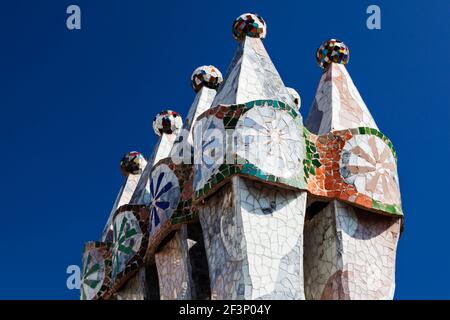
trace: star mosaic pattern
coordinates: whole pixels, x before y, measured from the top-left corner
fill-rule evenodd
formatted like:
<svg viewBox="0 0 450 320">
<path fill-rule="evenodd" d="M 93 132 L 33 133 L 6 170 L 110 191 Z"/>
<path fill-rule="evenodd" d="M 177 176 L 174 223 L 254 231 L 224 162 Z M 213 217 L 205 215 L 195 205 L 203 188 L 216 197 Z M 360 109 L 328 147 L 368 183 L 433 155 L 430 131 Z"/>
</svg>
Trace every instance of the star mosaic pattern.
<svg viewBox="0 0 450 320">
<path fill-rule="evenodd" d="M 121 159 L 120 163 L 120 167 L 121 171 L 124 175 L 133 174 L 138 174 L 142 173 L 143 169 L 145 168 L 146 162 L 145 158 L 144 157 L 141 153 L 136 151 L 133 151 L 128 153 Z"/>
<path fill-rule="evenodd" d="M 237 40 L 243 40 L 246 36 L 256 38 L 264 39 L 267 31 L 267 27 L 265 22 L 262 17 L 256 14 L 246 13 L 238 17 L 233 24 L 232 29 L 233 36 Z"/>
<path fill-rule="evenodd" d="M 182 126 L 182 119 L 180 115 L 176 112 L 171 110 L 166 110 L 157 114 L 153 121 L 153 128 L 155 133 L 159 136 L 163 134 L 171 134 L 178 131 Z"/>
<path fill-rule="evenodd" d="M 213 89 L 217 89 L 223 81 L 223 77 L 220 71 L 215 67 L 211 65 L 207 65 L 196 68 L 191 77 L 192 86 L 195 92 L 197 92 L 204 86 Z"/>
<path fill-rule="evenodd" d="M 326 69 L 330 64 L 334 62 L 334 63 L 347 64 L 349 59 L 349 49 L 342 41 L 334 39 L 330 39 L 330 40 L 323 42 L 319 48 L 316 53 L 316 58 L 317 62 L 321 68 Z"/>
</svg>

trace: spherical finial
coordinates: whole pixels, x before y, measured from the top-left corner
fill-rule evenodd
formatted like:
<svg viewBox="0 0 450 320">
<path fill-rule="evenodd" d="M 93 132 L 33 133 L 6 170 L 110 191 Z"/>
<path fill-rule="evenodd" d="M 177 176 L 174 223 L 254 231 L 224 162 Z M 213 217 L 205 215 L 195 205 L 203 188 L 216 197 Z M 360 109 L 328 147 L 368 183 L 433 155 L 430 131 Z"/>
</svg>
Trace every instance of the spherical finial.
<svg viewBox="0 0 450 320">
<path fill-rule="evenodd" d="M 298 110 L 301 106 L 301 98 L 299 94 L 295 89 L 291 88 L 288 87 L 287 90 L 288 92 L 291 96 Z"/>
<path fill-rule="evenodd" d="M 256 38 L 264 39 L 267 31 L 267 27 L 265 22 L 262 17 L 256 14 L 247 13 L 239 16 L 234 22 L 232 28 L 232 32 L 235 39 L 239 41 L 245 39 L 246 36 Z"/>
<path fill-rule="evenodd" d="M 153 128 L 155 133 L 159 136 L 163 134 L 171 134 L 179 130 L 182 126 L 182 119 L 180 115 L 176 112 L 171 110 L 166 110 L 158 113 L 155 117 L 153 121 Z"/>
<path fill-rule="evenodd" d="M 332 62 L 337 63 L 343 64 L 347 64 L 349 59 L 349 49 L 342 41 L 334 39 L 330 39 L 330 40 L 323 42 L 319 48 L 316 53 L 316 58 L 317 62 L 321 68 L 326 69 Z"/>
<path fill-rule="evenodd" d="M 144 157 L 141 153 L 136 151 L 133 151 L 128 153 L 121 159 L 120 163 L 120 167 L 122 174 L 126 176 L 130 174 L 137 174 L 142 173 L 143 170 L 146 164 L 146 161 Z"/>
<path fill-rule="evenodd" d="M 206 65 L 196 68 L 191 76 L 192 86 L 195 92 L 197 92 L 204 86 L 213 89 L 217 89 L 222 82 L 223 82 L 223 78 L 221 72 L 215 67 L 211 65 L 207 66 Z"/>
</svg>

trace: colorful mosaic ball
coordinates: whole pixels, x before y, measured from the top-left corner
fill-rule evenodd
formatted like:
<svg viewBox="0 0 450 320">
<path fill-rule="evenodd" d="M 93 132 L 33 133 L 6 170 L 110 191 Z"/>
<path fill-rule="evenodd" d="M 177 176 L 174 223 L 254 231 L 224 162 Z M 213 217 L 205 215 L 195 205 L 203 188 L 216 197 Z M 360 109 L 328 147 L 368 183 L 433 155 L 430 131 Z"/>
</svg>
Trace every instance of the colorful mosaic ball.
<svg viewBox="0 0 450 320">
<path fill-rule="evenodd" d="M 153 120 L 153 128 L 155 133 L 159 136 L 163 134 L 171 134 L 181 129 L 182 125 L 182 119 L 180 115 L 176 112 L 171 110 L 165 110 L 157 114 Z"/>
<path fill-rule="evenodd" d="M 236 40 L 243 40 L 246 36 L 256 38 L 264 39 L 267 31 L 267 27 L 265 22 L 262 17 L 256 14 L 246 13 L 239 16 L 234 22 L 232 27 L 232 31 L 233 35 Z"/>
<path fill-rule="evenodd" d="M 133 174 L 137 174 L 142 173 L 143 170 L 146 164 L 146 161 L 144 157 L 141 153 L 136 151 L 133 151 L 128 153 L 121 159 L 120 163 L 120 167 L 121 171 L 124 175 Z"/>
<path fill-rule="evenodd" d="M 204 86 L 213 89 L 217 89 L 222 82 L 223 82 L 223 78 L 221 73 L 215 66 L 210 65 L 208 66 L 202 66 L 195 69 L 191 77 L 192 85 L 195 92 L 197 92 Z"/>
<path fill-rule="evenodd" d="M 330 40 L 323 42 L 319 48 L 316 53 L 316 58 L 317 62 L 321 68 L 326 69 L 332 62 L 337 63 L 343 64 L 347 64 L 349 59 L 349 49 L 342 41 L 334 39 L 330 39 Z"/>
<path fill-rule="evenodd" d="M 295 89 L 291 88 L 287 88 L 288 93 L 290 94 L 298 110 L 301 106 L 301 98 L 299 94 Z"/>
</svg>

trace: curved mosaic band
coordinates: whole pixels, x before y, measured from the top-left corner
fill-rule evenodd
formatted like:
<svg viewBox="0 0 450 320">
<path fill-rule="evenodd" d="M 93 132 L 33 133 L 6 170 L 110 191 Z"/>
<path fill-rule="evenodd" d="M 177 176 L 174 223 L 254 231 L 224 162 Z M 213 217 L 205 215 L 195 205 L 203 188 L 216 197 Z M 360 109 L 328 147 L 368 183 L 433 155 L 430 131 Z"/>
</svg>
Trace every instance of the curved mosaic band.
<svg viewBox="0 0 450 320">
<path fill-rule="evenodd" d="M 150 213 L 148 230 L 149 236 L 149 244 L 146 256 L 152 257 L 161 242 L 173 231 L 179 229 L 181 223 L 186 223 L 198 219 L 196 209 L 192 205 L 193 191 L 192 187 L 193 171 L 192 165 L 188 164 L 174 164 L 170 158 L 166 158 L 161 160 L 154 166 L 150 175 L 149 187 L 150 191 L 149 199 L 147 200 L 149 213 Z"/>
<path fill-rule="evenodd" d="M 113 284 L 112 287 L 112 292 L 116 291 L 133 275 L 137 272 L 140 267 L 144 265 L 145 254 L 148 246 L 148 233 L 149 213 L 147 207 L 140 205 L 123 205 L 115 212 L 113 220 L 113 242 L 111 246 L 111 276 Z"/>
<path fill-rule="evenodd" d="M 312 134 L 305 128 L 304 135 L 306 146 L 306 156 L 304 163 L 305 180 L 308 186 L 308 190 L 311 194 L 323 197 L 342 200 L 381 214 L 403 216 L 397 172 L 397 157 L 391 141 L 375 128 L 360 127 L 358 128 L 336 131 L 320 136 Z"/>
<path fill-rule="evenodd" d="M 256 100 L 244 104 L 230 105 L 220 105 L 207 111 L 198 117 L 194 129 L 194 181 L 195 201 L 199 201 L 215 192 L 221 186 L 231 179 L 236 174 L 263 181 L 267 183 L 297 190 L 306 189 L 303 170 L 304 148 L 303 127 L 300 115 L 296 109 L 282 102 L 274 100 Z M 217 149 L 220 154 L 215 153 Z"/>
<path fill-rule="evenodd" d="M 108 299 L 111 286 L 111 252 L 110 250 L 111 246 L 109 243 L 93 241 L 85 244 L 83 255 L 83 266 L 80 290 L 82 300 L 95 300 Z"/>
</svg>

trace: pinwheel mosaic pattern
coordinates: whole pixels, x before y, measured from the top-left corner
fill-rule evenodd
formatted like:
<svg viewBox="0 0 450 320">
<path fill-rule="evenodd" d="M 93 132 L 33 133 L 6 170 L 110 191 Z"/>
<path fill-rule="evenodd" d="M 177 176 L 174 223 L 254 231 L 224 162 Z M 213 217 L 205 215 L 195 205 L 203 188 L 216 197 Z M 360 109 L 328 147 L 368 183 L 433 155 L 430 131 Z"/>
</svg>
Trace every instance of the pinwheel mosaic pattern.
<svg viewBox="0 0 450 320">
<path fill-rule="evenodd" d="M 149 204 L 150 216 L 149 231 L 150 237 L 157 232 L 157 231 L 164 222 L 171 218 L 172 214 L 177 207 L 180 199 L 180 188 L 177 176 L 174 173 L 167 164 L 161 164 L 154 169 L 151 175 L 150 182 L 150 195 Z"/>
<path fill-rule="evenodd" d="M 357 191 L 383 203 L 400 205 L 400 193 L 397 172 L 396 161 L 391 150 L 385 142 L 376 136 L 368 135 L 358 135 L 347 141 L 341 154 L 340 169 L 341 174 L 346 182 L 355 186 Z"/>
<path fill-rule="evenodd" d="M 143 234 L 138 221 L 132 211 L 120 212 L 114 219 L 113 230 L 113 237 L 114 239 L 112 251 L 112 276 L 113 280 L 116 280 L 117 275 L 125 270 L 125 268 L 130 259 L 139 252 L 141 245 Z"/>
<path fill-rule="evenodd" d="M 194 129 L 195 147 L 195 159 L 201 161 L 195 165 L 194 186 L 197 200 L 212 192 L 232 176 L 236 174 L 251 176 L 270 183 L 281 184 L 300 189 L 305 189 L 305 183 L 302 170 L 304 149 L 303 128 L 298 112 L 287 104 L 276 100 L 257 100 L 243 104 L 223 106 L 223 105 L 210 109 L 198 118 Z"/>
<path fill-rule="evenodd" d="M 267 105 L 259 107 L 251 109 L 241 118 L 236 127 L 237 145 L 237 155 L 245 159 L 265 172 L 283 178 L 289 178 L 295 176 L 302 170 L 303 163 L 303 144 L 302 129 L 289 113 L 279 110 Z"/>
<path fill-rule="evenodd" d="M 225 130 L 223 120 L 213 116 L 211 117 L 202 119 L 198 126 L 196 126 L 198 137 L 195 142 L 195 176 L 194 181 L 195 189 L 197 190 L 203 187 L 206 182 L 218 171 L 219 166 L 223 161 L 224 136 Z"/>
<path fill-rule="evenodd" d="M 106 249 L 102 243 L 93 242 L 87 244 L 85 252 L 83 256 L 83 266 L 81 284 L 81 300 L 92 300 L 101 296 L 105 288 L 102 288 L 106 277 L 108 260 L 105 259 Z"/>
<path fill-rule="evenodd" d="M 370 209 L 374 209 L 382 213 L 397 215 L 402 215 L 399 185 L 397 173 L 396 154 L 391 141 L 376 129 L 367 127 L 360 127 L 351 129 L 336 131 L 326 135 L 317 136 L 310 133 L 305 129 L 306 151 L 306 157 L 304 161 L 304 170 L 309 192 L 316 195 L 339 199 Z"/>
</svg>

